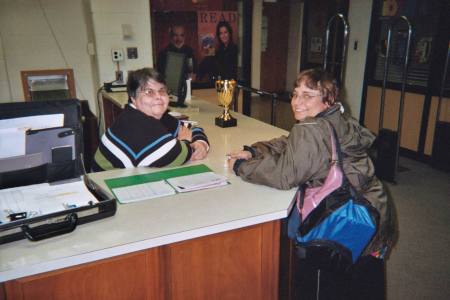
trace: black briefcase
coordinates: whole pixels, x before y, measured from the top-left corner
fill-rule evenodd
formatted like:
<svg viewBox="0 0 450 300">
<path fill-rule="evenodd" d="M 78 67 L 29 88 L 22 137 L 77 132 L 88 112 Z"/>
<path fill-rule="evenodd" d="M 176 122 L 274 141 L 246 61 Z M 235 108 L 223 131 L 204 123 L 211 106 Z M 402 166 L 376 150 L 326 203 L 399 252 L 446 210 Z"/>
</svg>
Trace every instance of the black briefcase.
<svg viewBox="0 0 450 300">
<path fill-rule="evenodd" d="M 0 222 L 0 244 L 14 241 L 25 238 L 34 241 L 43 239 L 73 231 L 78 225 L 115 215 L 116 209 L 116 200 L 111 198 L 85 176 L 83 160 L 83 138 L 80 101 L 76 99 L 46 101 L 6 103 L 0 104 L 0 129 L 15 124 L 18 119 L 22 120 L 29 117 L 44 116 L 51 120 L 55 118 L 64 120 L 60 126 L 32 128 L 26 131 L 24 153 L 8 157 L 1 156 L 0 161 L 0 192 L 7 192 L 3 189 L 46 183 L 54 186 L 72 181 L 82 180 L 86 187 L 98 201 L 77 207 L 71 207 L 44 215 L 28 216 L 23 212 L 13 212 L 7 221 Z M 0 201 L 6 201 L 0 197 Z"/>
</svg>

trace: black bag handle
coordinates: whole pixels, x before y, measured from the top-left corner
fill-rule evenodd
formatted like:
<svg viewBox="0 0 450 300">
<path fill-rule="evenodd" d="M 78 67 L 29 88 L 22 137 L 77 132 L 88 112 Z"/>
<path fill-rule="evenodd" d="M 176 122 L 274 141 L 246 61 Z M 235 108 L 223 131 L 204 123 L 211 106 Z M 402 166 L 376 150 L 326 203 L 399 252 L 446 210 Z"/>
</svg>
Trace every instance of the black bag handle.
<svg viewBox="0 0 450 300">
<path fill-rule="evenodd" d="M 78 222 L 78 217 L 76 213 L 71 213 L 66 216 L 66 218 L 61 222 L 49 224 L 46 224 L 32 228 L 27 224 L 21 226 L 22 231 L 27 238 L 31 241 L 37 241 L 64 234 L 74 231 L 77 226 Z"/>
</svg>

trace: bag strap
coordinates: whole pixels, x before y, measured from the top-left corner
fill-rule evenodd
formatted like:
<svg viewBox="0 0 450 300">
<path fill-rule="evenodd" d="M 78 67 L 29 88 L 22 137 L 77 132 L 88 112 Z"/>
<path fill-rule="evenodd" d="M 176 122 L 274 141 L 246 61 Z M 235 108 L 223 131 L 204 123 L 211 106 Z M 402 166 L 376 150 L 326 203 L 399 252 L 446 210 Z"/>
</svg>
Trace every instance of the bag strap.
<svg viewBox="0 0 450 300">
<path fill-rule="evenodd" d="M 335 163 L 338 168 L 339 168 L 343 175 L 342 181 L 342 185 L 348 182 L 343 169 L 343 164 L 342 155 L 340 149 L 340 144 L 334 127 L 329 120 L 324 119 L 326 123 L 330 133 L 330 138 L 332 151 L 331 152 L 332 164 Z M 303 205 L 305 189 L 302 189 L 300 184 L 294 197 L 295 198 L 296 206 L 301 220 L 302 218 L 302 213 L 301 213 Z M 329 171 L 330 173 L 331 166 Z"/>
<path fill-rule="evenodd" d="M 331 144 L 332 152 L 332 161 L 335 162 L 342 163 L 342 159 L 340 153 L 337 152 L 337 146 L 340 146 L 333 125 L 331 125 L 329 121 L 326 121 L 326 123 L 330 133 Z"/>
<path fill-rule="evenodd" d="M 332 161 L 337 163 L 343 173 L 343 162 L 341 149 L 338 137 L 335 129 L 331 122 L 325 119 L 325 123 L 326 123 L 330 133 L 331 146 L 332 150 Z"/>
<path fill-rule="evenodd" d="M 324 119 L 331 133 L 332 155 L 332 160 L 334 156 L 335 157 L 337 157 L 335 161 L 337 166 L 339 167 L 341 171 L 343 176 L 342 181 L 342 186 L 344 186 L 348 187 L 350 192 L 355 199 L 359 199 L 359 194 L 350 182 L 344 170 L 343 163 L 343 156 L 341 150 L 341 146 L 338 138 L 337 133 L 332 123 L 328 120 Z"/>
</svg>

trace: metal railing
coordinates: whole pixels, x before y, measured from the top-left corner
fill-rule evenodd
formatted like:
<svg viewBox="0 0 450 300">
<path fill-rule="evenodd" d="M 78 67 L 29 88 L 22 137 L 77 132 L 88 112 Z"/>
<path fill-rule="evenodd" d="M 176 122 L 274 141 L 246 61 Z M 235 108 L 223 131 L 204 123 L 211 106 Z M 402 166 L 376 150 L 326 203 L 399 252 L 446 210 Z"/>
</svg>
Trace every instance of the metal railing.
<svg viewBox="0 0 450 300">
<path fill-rule="evenodd" d="M 236 91 L 235 92 L 235 96 L 233 108 L 236 112 L 238 103 L 237 99 L 239 94 L 240 89 L 241 90 L 257 94 L 260 96 L 267 96 L 271 97 L 271 122 L 270 120 L 271 125 L 275 125 L 276 119 L 276 107 L 278 99 L 278 94 L 269 92 L 263 90 L 257 89 L 250 87 L 245 86 L 238 82 Z"/>
<path fill-rule="evenodd" d="M 337 13 L 330 18 L 327 24 L 325 38 L 325 49 L 323 63 L 323 69 L 327 71 L 328 63 L 328 53 L 330 38 L 330 28 L 332 23 L 336 20 L 340 20 L 344 27 L 343 36 L 343 46 L 340 63 L 333 61 L 329 63 L 335 65 L 340 64 L 340 72 L 339 81 L 342 87 L 343 86 L 345 71 L 346 56 L 349 37 L 348 36 L 349 30 L 349 26 L 343 14 Z"/>
</svg>

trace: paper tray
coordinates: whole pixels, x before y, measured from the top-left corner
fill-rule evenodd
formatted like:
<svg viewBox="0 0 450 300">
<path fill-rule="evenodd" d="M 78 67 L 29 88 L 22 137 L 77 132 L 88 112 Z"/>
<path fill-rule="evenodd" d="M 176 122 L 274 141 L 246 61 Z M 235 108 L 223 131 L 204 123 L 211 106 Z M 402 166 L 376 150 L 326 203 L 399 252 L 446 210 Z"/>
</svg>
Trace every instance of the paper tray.
<svg viewBox="0 0 450 300">
<path fill-rule="evenodd" d="M 9 222 L 4 224 L 0 224 L 0 244 L 4 244 L 26 238 L 32 241 L 36 241 L 71 232 L 79 225 L 108 217 L 115 215 L 117 205 L 115 198 L 111 198 L 105 193 L 94 183 L 85 177 L 85 183 L 89 190 L 99 201 L 99 202 L 84 206 L 44 215 Z"/>
</svg>

